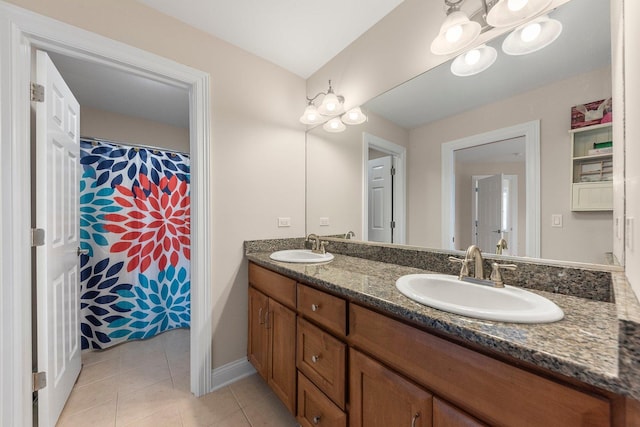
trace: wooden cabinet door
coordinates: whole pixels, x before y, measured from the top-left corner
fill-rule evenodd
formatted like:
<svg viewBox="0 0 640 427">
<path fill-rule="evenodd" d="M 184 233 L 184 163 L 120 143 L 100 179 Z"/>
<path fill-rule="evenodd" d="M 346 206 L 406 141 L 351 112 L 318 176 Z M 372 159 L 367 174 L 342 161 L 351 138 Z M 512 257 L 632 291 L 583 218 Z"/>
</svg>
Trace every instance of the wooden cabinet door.
<svg viewBox="0 0 640 427">
<path fill-rule="evenodd" d="M 269 299 L 269 310 L 265 325 L 269 331 L 269 358 L 268 383 L 276 394 L 285 404 L 292 414 L 295 414 L 296 388 L 296 364 L 295 360 L 296 338 L 296 313 L 273 299 Z"/>
<path fill-rule="evenodd" d="M 269 332 L 265 325 L 265 321 L 268 310 L 268 297 L 250 286 L 248 295 L 249 297 L 248 305 L 249 309 L 248 338 L 248 359 L 266 381 L 268 377 L 268 358 Z"/>
<path fill-rule="evenodd" d="M 486 427 L 487 425 L 481 422 L 457 408 L 438 398 L 434 398 L 433 403 L 433 427 Z"/>
<path fill-rule="evenodd" d="M 432 425 L 432 395 L 426 391 L 370 358 L 350 348 L 350 399 L 351 403 L 350 416 L 350 427 L 427 427 Z"/>
</svg>

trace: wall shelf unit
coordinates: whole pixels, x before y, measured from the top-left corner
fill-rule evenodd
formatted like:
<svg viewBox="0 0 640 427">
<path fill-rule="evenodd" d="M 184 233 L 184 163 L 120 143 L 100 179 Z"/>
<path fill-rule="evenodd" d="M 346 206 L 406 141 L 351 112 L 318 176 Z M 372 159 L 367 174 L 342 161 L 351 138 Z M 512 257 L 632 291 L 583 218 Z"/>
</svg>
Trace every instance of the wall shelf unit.
<svg viewBox="0 0 640 427">
<path fill-rule="evenodd" d="M 613 164 L 612 141 L 612 123 L 606 123 L 582 128 L 571 129 L 569 133 L 571 138 L 571 173 L 572 177 L 571 190 L 571 211 L 607 211 L 613 209 Z"/>
</svg>

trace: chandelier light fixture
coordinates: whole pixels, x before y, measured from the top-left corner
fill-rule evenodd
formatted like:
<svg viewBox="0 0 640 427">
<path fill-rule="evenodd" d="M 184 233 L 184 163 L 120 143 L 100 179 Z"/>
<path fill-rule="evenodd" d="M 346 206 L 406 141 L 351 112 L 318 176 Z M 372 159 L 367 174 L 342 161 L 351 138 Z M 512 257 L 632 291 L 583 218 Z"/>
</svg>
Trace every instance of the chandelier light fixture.
<svg viewBox="0 0 640 427">
<path fill-rule="evenodd" d="M 320 92 L 313 97 L 307 97 L 307 106 L 303 114 L 299 119 L 301 123 L 309 125 L 324 123 L 323 127 L 326 131 L 335 133 L 344 131 L 346 128 L 345 124 L 352 125 L 361 124 L 367 120 L 367 116 L 361 112 L 360 107 L 355 107 L 344 113 L 344 97 L 335 93 L 329 79 L 329 86 L 327 92 Z M 321 96 L 323 96 L 322 101 L 317 108 L 315 102 Z"/>
<path fill-rule="evenodd" d="M 465 0 L 444 0 L 447 17 L 443 23 L 437 37 L 431 43 L 431 53 L 439 55 L 447 55 L 465 50 L 475 42 L 481 33 L 494 27 L 516 27 L 514 31 L 507 36 L 502 45 L 503 53 L 510 55 L 523 55 L 537 51 L 547 46 L 557 39 L 562 31 L 562 24 L 546 15 L 540 16 L 553 0 L 482 0 L 482 8 L 469 17 L 459 9 Z M 471 76 L 487 69 L 497 60 L 497 51 L 489 46 L 481 45 L 459 55 L 451 64 L 451 72 L 457 76 Z"/>
</svg>

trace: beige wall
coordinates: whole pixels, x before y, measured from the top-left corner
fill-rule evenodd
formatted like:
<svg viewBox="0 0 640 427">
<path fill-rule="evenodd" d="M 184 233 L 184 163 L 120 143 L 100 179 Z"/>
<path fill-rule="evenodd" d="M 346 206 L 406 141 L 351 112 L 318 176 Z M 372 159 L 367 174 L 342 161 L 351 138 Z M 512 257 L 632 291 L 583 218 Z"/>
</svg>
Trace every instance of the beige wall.
<svg viewBox="0 0 640 427">
<path fill-rule="evenodd" d="M 162 148 L 189 153 L 189 129 L 177 127 L 136 117 L 128 116 L 94 108 L 81 106 L 81 115 L 80 132 L 83 137 L 101 138 L 117 142 L 128 143 L 158 148 Z"/>
<path fill-rule="evenodd" d="M 356 233 L 356 239 L 362 239 L 363 190 L 362 186 L 363 166 L 363 133 L 367 133 L 402 146 L 408 146 L 410 132 L 380 117 L 370 114 L 369 120 L 361 125 L 349 126 L 343 133 L 330 133 L 323 130 L 321 126 L 307 132 L 307 232 L 323 235 L 343 234 L 350 230 Z M 319 226 L 320 217 L 329 217 L 330 226 Z"/>
<path fill-rule="evenodd" d="M 217 367 L 246 357 L 247 313 L 247 266 L 243 256 L 243 240 L 249 239 L 291 237 L 304 235 L 304 128 L 296 121 L 305 105 L 305 83 L 303 79 L 257 57 L 132 0 L 47 0 L 10 0 L 15 4 L 73 25 L 125 43 L 209 73 L 211 77 L 213 164 L 213 239 L 212 279 L 213 309 L 213 366 Z M 292 228 L 277 228 L 277 216 L 291 216 Z"/>
<path fill-rule="evenodd" d="M 626 233 L 625 244 L 626 270 L 628 279 L 636 294 L 640 298 L 640 167 L 640 147 L 638 143 L 640 136 L 640 28 L 637 24 L 637 18 L 640 14 L 640 2 L 633 0 L 624 0 L 624 90 L 625 110 L 624 114 L 625 164 L 625 182 L 626 220 L 632 223 Z"/>
<path fill-rule="evenodd" d="M 429 124 L 411 131 L 410 135 L 409 162 L 409 228 L 410 244 L 439 248 L 441 236 L 441 218 L 440 203 L 432 203 L 441 200 L 441 144 L 450 141 L 473 135 L 538 119 L 541 121 L 541 258 L 604 263 L 604 253 L 612 251 L 612 212 L 570 212 L 570 142 L 569 135 L 571 106 L 593 100 L 603 99 L 611 96 L 611 70 L 607 67 L 548 85 L 542 88 Z M 551 214 L 563 214 L 564 228 L 551 228 Z M 421 187 L 413 183 L 428 183 Z"/>
</svg>

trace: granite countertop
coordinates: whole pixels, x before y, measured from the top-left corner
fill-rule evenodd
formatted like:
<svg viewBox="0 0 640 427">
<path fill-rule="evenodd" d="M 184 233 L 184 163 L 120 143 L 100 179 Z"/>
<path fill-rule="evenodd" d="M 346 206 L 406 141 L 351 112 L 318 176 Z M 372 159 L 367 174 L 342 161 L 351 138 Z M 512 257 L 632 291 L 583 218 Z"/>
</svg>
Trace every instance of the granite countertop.
<svg viewBox="0 0 640 427">
<path fill-rule="evenodd" d="M 413 323 L 512 357 L 604 389 L 639 399 L 638 387 L 621 378 L 619 370 L 619 328 L 616 304 L 555 293 L 528 289 L 555 302 L 565 312 L 565 318 L 558 322 L 543 324 L 518 324 L 479 320 L 438 310 L 417 303 L 400 293 L 395 286 L 396 279 L 407 274 L 434 272 L 422 269 L 336 254 L 332 262 L 321 264 L 299 264 L 276 262 L 269 258 L 270 252 L 249 252 L 246 257 L 257 264 L 304 282 L 407 320 Z"/>
</svg>

